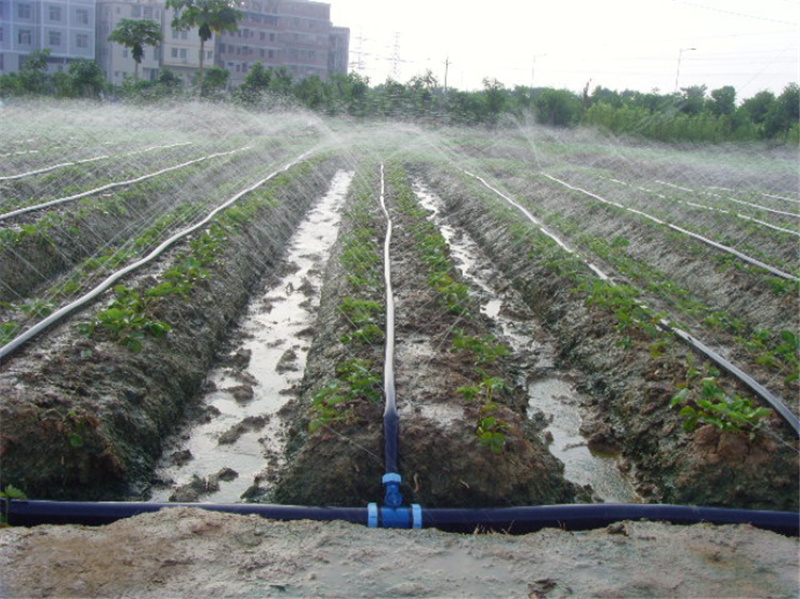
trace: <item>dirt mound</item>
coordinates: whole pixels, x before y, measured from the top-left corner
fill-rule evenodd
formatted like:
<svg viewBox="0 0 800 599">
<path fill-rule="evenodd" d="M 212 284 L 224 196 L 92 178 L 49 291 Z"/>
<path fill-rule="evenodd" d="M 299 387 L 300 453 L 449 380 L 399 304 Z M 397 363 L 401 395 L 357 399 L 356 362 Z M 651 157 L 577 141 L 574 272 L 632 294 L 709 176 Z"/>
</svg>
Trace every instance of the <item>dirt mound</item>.
<svg viewBox="0 0 800 599">
<path fill-rule="evenodd" d="M 375 530 L 338 522 L 276 522 L 259 518 L 177 507 L 124 520 L 102 527 L 50 526 L 0 529 L 0 596 L 9 597 L 237 597 L 524 597 L 553 599 L 569 597 L 797 597 L 800 590 L 798 579 L 798 540 L 745 526 L 678 526 L 649 522 L 621 522 L 599 530 L 575 533 L 552 528 L 523 536 L 493 535 L 455 535 L 428 529 L 420 531 Z"/>
</svg>

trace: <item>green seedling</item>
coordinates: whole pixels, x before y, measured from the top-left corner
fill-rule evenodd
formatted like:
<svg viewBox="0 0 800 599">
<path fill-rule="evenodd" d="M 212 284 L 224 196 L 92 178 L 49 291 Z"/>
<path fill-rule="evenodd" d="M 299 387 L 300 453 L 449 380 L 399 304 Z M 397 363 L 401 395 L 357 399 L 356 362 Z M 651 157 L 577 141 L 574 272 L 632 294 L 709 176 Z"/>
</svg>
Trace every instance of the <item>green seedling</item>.
<svg viewBox="0 0 800 599">
<path fill-rule="evenodd" d="M 491 414 L 498 410 L 497 404 L 491 402 L 482 406 L 480 413 L 480 420 L 476 429 L 476 433 L 479 439 L 480 444 L 488 448 L 494 453 L 498 453 L 502 452 L 507 440 L 506 432 L 509 428 L 508 422 Z"/>
<path fill-rule="evenodd" d="M 148 315 L 148 303 L 142 299 L 137 291 L 120 285 L 114 288 L 117 298 L 109 308 L 100 312 L 93 321 L 79 325 L 79 330 L 84 336 L 89 337 L 93 335 L 97 329 L 102 329 L 114 339 L 135 352 L 142 351 L 142 341 L 148 336 L 159 338 L 163 337 L 171 330 L 171 326 L 164 322 L 152 319 Z"/>
<path fill-rule="evenodd" d="M 8 515 L 10 508 L 10 501 L 13 499 L 18 499 L 22 500 L 27 499 L 27 495 L 21 490 L 10 484 L 6 486 L 4 491 L 0 491 L 0 500 L 4 500 L 5 506 L 3 513 L 0 513 L 0 527 L 4 527 L 8 526 L 6 513 Z"/>
<path fill-rule="evenodd" d="M 355 418 L 353 407 L 354 402 L 363 399 L 377 404 L 381 399 L 381 376 L 371 370 L 371 363 L 365 360 L 357 359 L 350 359 L 339 364 L 336 369 L 337 379 L 329 383 L 321 389 L 312 394 L 312 405 L 313 417 L 309 425 L 310 432 L 314 432 L 322 427 L 329 427 L 338 423 L 352 423 Z"/>
<path fill-rule="evenodd" d="M 511 350 L 505 345 L 494 343 L 495 339 L 493 335 L 487 335 L 480 337 L 475 337 L 466 335 L 460 330 L 456 330 L 453 345 L 454 350 L 469 352 L 473 354 L 477 365 L 487 365 L 496 361 L 497 359 L 511 355 Z"/>
<path fill-rule="evenodd" d="M 732 432 L 747 432 L 753 439 L 762 427 L 762 420 L 773 413 L 771 409 L 754 406 L 751 400 L 735 395 L 728 395 L 713 376 L 705 376 L 696 381 L 700 371 L 692 369 L 689 373 L 688 382 L 671 398 L 670 407 L 680 407 L 680 414 L 684 419 L 683 427 L 686 432 L 692 432 L 702 424 L 710 424 L 721 431 Z M 712 373 L 719 374 L 712 369 Z"/>
</svg>

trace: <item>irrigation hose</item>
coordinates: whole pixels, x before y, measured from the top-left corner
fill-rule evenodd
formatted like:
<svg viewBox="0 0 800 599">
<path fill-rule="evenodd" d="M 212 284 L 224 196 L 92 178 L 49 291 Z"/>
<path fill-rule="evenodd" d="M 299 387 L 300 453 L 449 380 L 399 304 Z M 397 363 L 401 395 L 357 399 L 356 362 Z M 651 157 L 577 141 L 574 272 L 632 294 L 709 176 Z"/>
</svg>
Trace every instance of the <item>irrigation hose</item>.
<svg viewBox="0 0 800 599">
<path fill-rule="evenodd" d="M 285 171 L 306 158 L 311 151 L 304 153 L 280 169 L 241 191 L 210 212 L 207 216 L 197 223 L 177 233 L 163 242 L 149 254 L 140 260 L 112 274 L 93 289 L 84 295 L 56 311 L 21 334 L 4 346 L 0 347 L 0 362 L 15 352 L 34 337 L 84 306 L 111 287 L 120 279 L 131 272 L 150 262 L 175 243 L 206 225 L 220 212 L 228 207 L 245 195 L 253 191 L 280 173 Z"/>
<path fill-rule="evenodd" d="M 381 162 L 380 169 L 380 205 L 386 219 L 387 225 L 384 243 L 384 273 L 386 304 L 386 323 L 384 373 L 384 383 L 385 405 L 384 418 L 385 474 L 382 481 L 385 487 L 385 504 L 394 508 L 398 508 L 403 504 L 403 500 L 400 490 L 401 477 L 399 473 L 398 458 L 399 417 L 397 412 L 396 401 L 394 366 L 395 323 L 393 289 L 391 283 L 390 250 L 393 223 L 385 202 L 385 181 L 384 166 Z"/>
<path fill-rule="evenodd" d="M 582 188 L 574 186 L 567 182 L 545 173 L 541 173 L 547 178 L 569 189 L 586 195 L 606 204 L 620 208 L 641 216 L 658 224 L 664 226 L 691 237 L 714 248 L 731 254 L 742 260 L 765 270 L 779 277 L 800 283 L 800 278 L 780 270 L 728 246 L 716 242 L 691 231 L 667 222 L 641 211 L 607 199 Z"/>
<path fill-rule="evenodd" d="M 800 420 L 784 403 L 780 398 L 771 392 L 745 372 L 700 341 L 662 318 L 658 320 L 658 325 L 662 330 L 674 333 L 681 340 L 704 355 L 724 370 L 739 380 L 750 389 L 753 393 L 775 409 L 785 421 L 789 424 L 798 436 L 800 436 Z M 580 257 L 584 262 L 598 277 L 612 285 L 616 284 L 611 278 L 581 255 L 567 245 L 553 233 L 546 228 L 544 224 L 525 208 L 511 198 L 492 186 L 483 178 L 462 169 L 464 173 L 476 179 L 494 193 L 516 208 L 545 234 L 553 240 L 566 251 Z M 574 190 L 585 193 L 604 202 L 613 204 L 625 208 L 620 204 L 616 204 L 603 199 L 585 190 L 578 188 L 549 175 L 545 176 Z M 629 210 L 646 216 L 672 228 L 678 229 L 693 236 L 698 236 L 658 220 L 634 209 Z M 699 238 L 727 250 L 731 249 L 701 238 Z M 650 311 L 646 305 L 637 301 L 638 305 L 645 310 Z M 788 278 L 797 279 L 791 275 L 783 273 Z M 775 271 L 770 267 L 764 265 L 768 269 Z"/>
<path fill-rule="evenodd" d="M 97 194 L 107 190 L 130 185 L 179 169 L 214 158 L 234 154 L 246 150 L 251 149 L 251 145 L 231 151 L 216 153 L 165 168 L 159 170 L 136 178 L 112 183 L 96 188 L 69 196 L 52 200 L 39 204 L 29 206 L 6 213 L 0 215 L 0 221 L 24 214 Z"/>
<path fill-rule="evenodd" d="M 384 509 L 384 515 L 395 514 L 389 517 L 376 517 L 369 508 L 296 506 L 247 503 L 239 504 L 121 502 L 69 502 L 29 500 L 11 500 L 0 504 L 9 524 L 17 526 L 31 526 L 43 524 L 65 524 L 104 525 L 125 518 L 173 507 L 190 507 L 242 515 L 254 514 L 269 519 L 284 521 L 300 520 L 341 521 L 368 526 L 372 517 L 384 528 L 433 528 L 449 532 L 473 533 L 477 530 L 522 534 L 534 532 L 548 527 L 569 530 L 587 530 L 601 528 L 620 521 L 642 519 L 688 525 L 704 522 L 718 525 L 731 524 L 746 524 L 788 536 L 800 536 L 800 512 L 753 510 L 660 504 L 571 504 L 493 508 L 422 508 Z"/>
<path fill-rule="evenodd" d="M 88 163 L 111 158 L 111 155 L 102 155 L 91 158 L 62 163 L 27 172 L 20 173 L 13 175 L 0 176 L 0 182 L 16 180 L 31 176 L 42 174 L 65 167 Z M 130 152 L 122 155 L 121 158 L 133 156 L 140 153 L 144 153 L 156 149 L 167 149 L 185 145 L 189 145 L 193 142 L 183 142 L 161 146 L 155 146 L 141 150 Z"/>
</svg>

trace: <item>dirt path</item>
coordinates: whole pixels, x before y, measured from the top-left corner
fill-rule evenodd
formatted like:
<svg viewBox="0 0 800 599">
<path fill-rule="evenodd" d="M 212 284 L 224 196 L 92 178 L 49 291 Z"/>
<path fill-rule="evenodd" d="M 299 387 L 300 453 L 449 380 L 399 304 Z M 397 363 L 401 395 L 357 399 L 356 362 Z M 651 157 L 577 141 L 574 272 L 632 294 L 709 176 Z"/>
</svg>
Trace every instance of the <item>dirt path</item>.
<svg viewBox="0 0 800 599">
<path fill-rule="evenodd" d="M 549 529 L 525 536 L 487 535 L 455 535 L 432 530 L 415 531 L 373 530 L 344 523 L 297 522 L 286 523 L 188 508 L 175 508 L 139 516 L 102 527 L 46 526 L 0 530 L 0 597 L 521 597 L 554 599 L 565 597 L 798 597 L 798 540 L 745 526 L 677 526 L 647 522 L 627 522 L 584 533 Z"/>
</svg>

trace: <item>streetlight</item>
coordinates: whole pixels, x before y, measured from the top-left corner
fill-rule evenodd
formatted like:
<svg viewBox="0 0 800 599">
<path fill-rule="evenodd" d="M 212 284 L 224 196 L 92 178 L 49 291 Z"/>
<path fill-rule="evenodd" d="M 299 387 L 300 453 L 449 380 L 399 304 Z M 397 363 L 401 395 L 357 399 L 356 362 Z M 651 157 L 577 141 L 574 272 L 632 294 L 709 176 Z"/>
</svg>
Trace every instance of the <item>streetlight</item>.
<svg viewBox="0 0 800 599">
<path fill-rule="evenodd" d="M 685 51 L 694 51 L 698 49 L 694 47 L 688 48 L 683 48 L 679 50 L 675 86 L 675 93 L 679 92 L 679 81 L 680 69 L 682 54 Z"/>
</svg>

